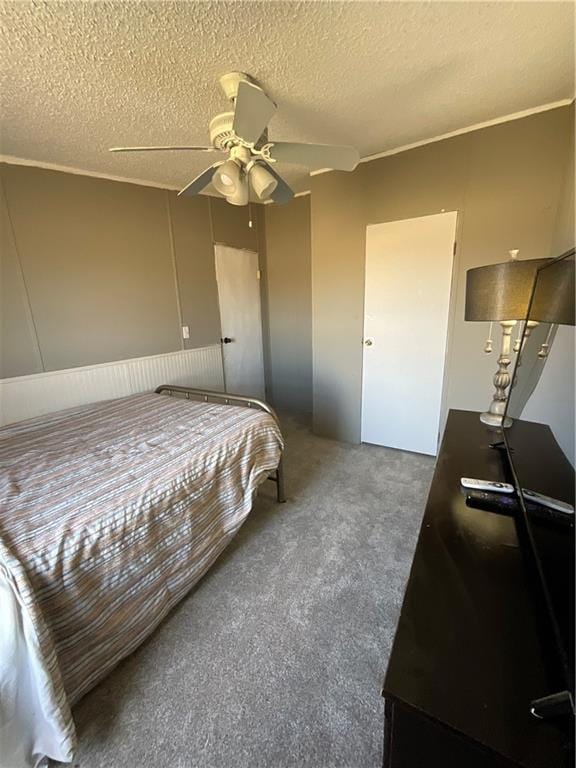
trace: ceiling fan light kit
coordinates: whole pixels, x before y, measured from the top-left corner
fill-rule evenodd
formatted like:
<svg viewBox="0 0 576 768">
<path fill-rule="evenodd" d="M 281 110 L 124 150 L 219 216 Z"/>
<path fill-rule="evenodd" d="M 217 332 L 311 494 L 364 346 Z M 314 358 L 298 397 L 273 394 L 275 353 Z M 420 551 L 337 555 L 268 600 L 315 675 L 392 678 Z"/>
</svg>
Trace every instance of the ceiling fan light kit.
<svg viewBox="0 0 576 768">
<path fill-rule="evenodd" d="M 249 176 L 252 187 L 260 200 L 264 200 L 271 197 L 279 182 L 267 170 L 264 166 L 257 163 L 254 163 L 249 171 Z"/>
<path fill-rule="evenodd" d="M 246 206 L 249 201 L 249 186 L 246 180 L 244 178 L 233 193 L 226 196 L 226 199 L 230 204 L 238 206 Z"/>
<path fill-rule="evenodd" d="M 231 158 L 230 160 L 218 165 L 213 176 L 212 182 L 216 190 L 222 195 L 227 196 L 234 193 L 241 182 L 241 177 L 242 169 L 241 165 Z"/>
<path fill-rule="evenodd" d="M 234 106 L 234 110 L 217 115 L 211 120 L 209 128 L 212 147 L 185 146 L 165 147 L 154 146 L 144 147 L 115 147 L 110 152 L 181 151 L 223 152 L 228 154 L 228 160 L 218 162 L 200 174 L 177 194 L 187 196 L 196 195 L 212 182 L 215 189 L 234 205 L 248 205 L 250 185 L 260 200 L 269 200 L 281 204 L 289 201 L 295 194 L 272 166 L 278 162 L 303 165 L 312 170 L 325 169 L 353 171 L 359 162 L 358 150 L 349 146 L 342 146 L 269 141 L 267 127 L 276 110 L 276 105 L 250 76 L 237 72 L 224 74 L 220 79 L 220 84 L 226 96 Z"/>
</svg>

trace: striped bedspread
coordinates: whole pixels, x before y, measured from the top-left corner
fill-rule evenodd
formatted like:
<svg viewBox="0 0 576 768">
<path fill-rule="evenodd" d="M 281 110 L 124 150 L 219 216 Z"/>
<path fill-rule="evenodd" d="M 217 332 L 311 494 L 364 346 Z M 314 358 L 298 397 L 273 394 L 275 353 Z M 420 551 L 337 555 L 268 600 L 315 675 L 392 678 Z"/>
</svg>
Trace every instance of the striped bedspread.
<svg viewBox="0 0 576 768">
<path fill-rule="evenodd" d="M 75 737 L 70 707 L 139 644 L 208 569 L 248 515 L 257 486 L 279 465 L 283 439 L 272 416 L 249 408 L 209 404 L 154 394 L 142 394 L 59 412 L 0 429 L 0 679 L 0 753 L 12 761 L 0 765 L 33 766 L 45 755 L 64 761 L 72 760 Z"/>
</svg>

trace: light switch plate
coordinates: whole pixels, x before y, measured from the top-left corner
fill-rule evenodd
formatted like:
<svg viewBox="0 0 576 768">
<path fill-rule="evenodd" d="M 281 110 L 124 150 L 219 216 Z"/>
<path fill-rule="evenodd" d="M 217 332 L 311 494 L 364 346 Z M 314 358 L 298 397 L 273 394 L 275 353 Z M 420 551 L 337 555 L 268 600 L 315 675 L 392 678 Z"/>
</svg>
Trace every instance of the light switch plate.
<svg viewBox="0 0 576 768">
<path fill-rule="evenodd" d="M 190 337 L 189 326 L 182 326 L 182 338 L 185 339 L 189 339 Z"/>
</svg>

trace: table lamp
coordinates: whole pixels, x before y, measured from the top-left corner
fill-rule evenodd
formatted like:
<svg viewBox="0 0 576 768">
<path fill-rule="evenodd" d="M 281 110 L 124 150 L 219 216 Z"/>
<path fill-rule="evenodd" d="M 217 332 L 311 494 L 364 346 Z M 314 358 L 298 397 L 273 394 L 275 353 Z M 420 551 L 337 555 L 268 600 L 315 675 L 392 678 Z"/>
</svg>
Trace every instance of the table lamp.
<svg viewBox="0 0 576 768">
<path fill-rule="evenodd" d="M 480 415 L 480 421 L 493 427 L 509 427 L 513 421 L 508 418 L 504 419 L 507 397 L 507 390 L 511 381 L 511 376 L 508 370 L 511 360 L 511 338 L 512 330 L 518 322 L 527 318 L 536 272 L 541 267 L 548 263 L 550 259 L 517 260 L 518 250 L 511 250 L 509 261 L 467 270 L 465 316 L 466 321 L 490 322 L 490 332 L 485 348 L 486 353 L 492 351 L 491 331 L 493 322 L 498 322 L 502 330 L 501 350 L 498 359 L 498 369 L 493 379 L 495 390 L 489 409 Z M 516 352 L 519 348 L 519 342 L 515 347 Z"/>
</svg>

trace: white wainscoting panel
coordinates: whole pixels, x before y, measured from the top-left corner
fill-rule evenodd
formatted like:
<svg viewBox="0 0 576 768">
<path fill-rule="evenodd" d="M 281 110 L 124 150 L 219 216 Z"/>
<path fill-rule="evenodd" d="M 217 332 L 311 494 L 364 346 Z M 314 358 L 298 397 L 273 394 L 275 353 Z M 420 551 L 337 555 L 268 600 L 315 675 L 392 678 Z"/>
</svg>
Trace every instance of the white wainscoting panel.
<svg viewBox="0 0 576 768">
<path fill-rule="evenodd" d="M 217 345 L 146 357 L 11 378 L 0 380 L 0 424 L 6 424 L 75 406 L 152 390 L 162 384 L 172 384 L 224 391 L 224 383 L 221 346 Z"/>
</svg>

